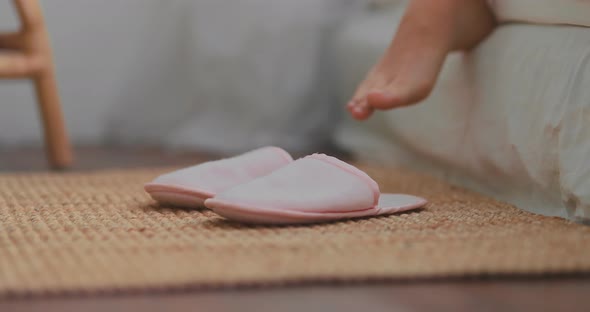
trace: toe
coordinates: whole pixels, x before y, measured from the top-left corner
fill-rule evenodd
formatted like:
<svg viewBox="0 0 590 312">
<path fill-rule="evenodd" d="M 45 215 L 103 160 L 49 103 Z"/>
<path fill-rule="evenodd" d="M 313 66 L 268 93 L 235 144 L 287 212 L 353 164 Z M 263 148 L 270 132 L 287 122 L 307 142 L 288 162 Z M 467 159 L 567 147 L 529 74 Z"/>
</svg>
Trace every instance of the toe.
<svg viewBox="0 0 590 312">
<path fill-rule="evenodd" d="M 429 81 L 424 82 L 417 82 L 411 85 L 403 83 L 393 83 L 381 89 L 375 89 L 367 93 L 367 102 L 370 107 L 381 110 L 385 110 L 412 105 L 424 100 L 432 92 L 433 84 Z"/>
<path fill-rule="evenodd" d="M 353 118 L 354 118 L 358 120 L 364 120 L 370 117 L 373 112 L 373 108 L 369 106 L 366 102 L 367 101 L 351 101 L 347 106 L 348 111 L 349 111 Z"/>
<path fill-rule="evenodd" d="M 353 98 L 352 100 L 348 102 L 346 106 L 349 111 L 355 107 L 355 106 L 359 105 L 360 102 L 358 98 Z"/>
<path fill-rule="evenodd" d="M 386 91 L 376 90 L 368 93 L 367 98 L 368 107 L 369 106 L 375 109 L 385 110 L 394 108 L 403 105 L 403 102 L 400 97 L 396 96 L 390 92 Z"/>
</svg>

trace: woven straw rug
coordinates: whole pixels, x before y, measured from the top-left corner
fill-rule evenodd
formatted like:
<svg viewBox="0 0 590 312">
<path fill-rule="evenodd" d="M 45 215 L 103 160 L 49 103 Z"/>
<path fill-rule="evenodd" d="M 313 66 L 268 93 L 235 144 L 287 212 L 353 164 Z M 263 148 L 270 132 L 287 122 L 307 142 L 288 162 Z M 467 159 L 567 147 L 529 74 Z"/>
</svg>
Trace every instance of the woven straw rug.
<svg viewBox="0 0 590 312">
<path fill-rule="evenodd" d="M 422 210 L 385 217 L 362 219 L 318 225 L 278 227 L 246 226 L 227 221 L 207 210 L 185 210 L 157 205 L 143 192 L 142 185 L 164 170 L 107 171 L 63 174 L 22 174 L 0 175 L 0 296 L 90 292 L 107 292 L 289 283 L 295 282 L 373 280 L 519 274 L 544 274 L 590 272 L 590 228 L 559 219 L 534 215 L 474 193 L 411 172 L 363 168 L 380 183 L 383 191 L 412 193 L 427 198 L 432 202 Z"/>
</svg>

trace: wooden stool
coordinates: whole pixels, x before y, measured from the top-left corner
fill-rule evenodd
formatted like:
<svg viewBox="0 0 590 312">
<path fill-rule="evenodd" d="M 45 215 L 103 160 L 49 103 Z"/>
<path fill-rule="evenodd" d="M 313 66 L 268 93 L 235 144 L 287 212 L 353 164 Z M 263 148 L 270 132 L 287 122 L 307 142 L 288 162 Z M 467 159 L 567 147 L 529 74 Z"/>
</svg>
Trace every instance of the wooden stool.
<svg viewBox="0 0 590 312">
<path fill-rule="evenodd" d="M 51 50 L 49 40 L 40 5 L 37 0 L 13 0 L 16 9 L 21 22 L 21 29 L 15 33 L 0 34 L 0 78 L 29 78 L 33 81 L 42 119 L 48 158 L 53 168 L 63 168 L 69 166 L 73 159 L 71 148 L 65 129 L 55 77 Z"/>
</svg>

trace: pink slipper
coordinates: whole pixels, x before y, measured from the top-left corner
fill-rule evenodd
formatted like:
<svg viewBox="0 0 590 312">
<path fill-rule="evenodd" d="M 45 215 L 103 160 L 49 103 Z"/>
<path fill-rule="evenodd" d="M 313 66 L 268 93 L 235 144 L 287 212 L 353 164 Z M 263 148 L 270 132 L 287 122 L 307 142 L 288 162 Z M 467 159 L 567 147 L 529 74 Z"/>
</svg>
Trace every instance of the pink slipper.
<svg viewBox="0 0 590 312">
<path fill-rule="evenodd" d="M 390 214 L 420 207 L 426 204 L 426 199 L 404 194 L 381 194 L 377 183 L 361 170 L 336 158 L 321 154 L 315 154 L 298 160 L 268 175 L 237 186 L 220 193 L 216 197 L 205 200 L 205 206 L 222 216 L 234 220 L 248 223 L 271 224 L 310 223 L 350 218 Z"/>
<path fill-rule="evenodd" d="M 204 201 L 229 188 L 268 174 L 292 162 L 292 157 L 285 151 L 277 147 L 264 147 L 230 158 L 207 162 L 162 175 L 145 185 L 144 188 L 152 198 L 159 202 L 178 206 L 189 207 L 202 206 Z"/>
</svg>

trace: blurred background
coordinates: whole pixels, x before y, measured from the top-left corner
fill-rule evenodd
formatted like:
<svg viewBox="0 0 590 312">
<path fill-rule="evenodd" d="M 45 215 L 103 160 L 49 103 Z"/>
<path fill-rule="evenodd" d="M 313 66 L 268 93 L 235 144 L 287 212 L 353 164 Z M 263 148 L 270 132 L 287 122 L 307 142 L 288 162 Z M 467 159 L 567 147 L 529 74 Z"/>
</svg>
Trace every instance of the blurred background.
<svg viewBox="0 0 590 312">
<path fill-rule="evenodd" d="M 404 0 L 164 0 L 99 1 L 95 0 L 41 0 L 52 41 L 63 108 L 70 137 L 76 146 L 150 146 L 165 150 L 195 151 L 217 155 L 230 155 L 268 144 L 278 145 L 297 155 L 320 151 L 348 154 L 357 160 L 375 165 L 399 166 L 424 172 L 484 193 L 530 211 L 580 220 L 590 220 L 590 142 L 590 42 L 588 2 L 579 1 L 495 0 L 495 13 L 501 23 L 492 34 L 473 51 L 453 53 L 448 57 L 432 95 L 417 106 L 377 114 L 366 122 L 352 122 L 343 107 L 359 82 L 390 42 L 404 9 Z M 6 153 L 23 146 L 42 146 L 41 129 L 35 100 L 29 82 L 5 80 L 0 83 L 0 152 Z M 10 1 L 0 2 L 0 29 L 15 30 L 18 24 Z M 102 161 L 101 153 L 91 161 Z"/>
<path fill-rule="evenodd" d="M 133 0 L 117 2 L 53 0 L 41 2 L 51 37 L 65 117 L 72 141 L 78 145 L 113 144 L 146 144 L 170 147 L 183 147 L 222 153 L 233 153 L 268 144 L 277 144 L 292 150 L 309 151 L 329 145 L 333 131 L 343 114 L 344 99 L 338 97 L 336 90 L 337 84 L 330 44 L 338 27 L 346 18 L 363 11 L 367 1 L 327 0 L 278 1 L 258 0 L 237 1 Z M 42 144 L 35 102 L 28 82 L 9 82 L 0 85 L 4 105 L 0 114 L 0 143 L 5 146 Z M 17 20 L 10 1 L 3 1 L 0 10 L 1 29 L 17 29 Z"/>
</svg>

